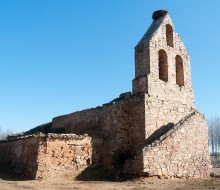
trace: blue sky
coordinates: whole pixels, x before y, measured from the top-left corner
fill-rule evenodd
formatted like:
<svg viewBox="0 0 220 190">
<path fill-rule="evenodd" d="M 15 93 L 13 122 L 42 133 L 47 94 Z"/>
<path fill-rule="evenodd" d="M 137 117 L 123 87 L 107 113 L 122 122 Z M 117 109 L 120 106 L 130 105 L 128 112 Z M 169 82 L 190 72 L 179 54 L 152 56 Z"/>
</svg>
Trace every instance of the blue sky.
<svg viewBox="0 0 220 190">
<path fill-rule="evenodd" d="M 134 48 L 152 22 L 151 18 L 153 11 L 160 9 L 168 9 L 176 30 L 182 38 L 191 56 L 191 66 L 196 105 L 200 112 L 206 114 L 207 118 L 214 116 L 220 116 L 220 90 L 219 86 L 220 78 L 220 44 L 219 33 L 220 29 L 219 0 L 206 1 L 202 0 L 129 0 L 0 0 L 0 122 L 0 128 L 9 129 L 14 132 L 24 131 L 43 123 L 51 121 L 53 117 L 87 108 L 99 106 L 117 97 L 122 92 L 131 91 L 131 81 L 134 77 Z"/>
</svg>

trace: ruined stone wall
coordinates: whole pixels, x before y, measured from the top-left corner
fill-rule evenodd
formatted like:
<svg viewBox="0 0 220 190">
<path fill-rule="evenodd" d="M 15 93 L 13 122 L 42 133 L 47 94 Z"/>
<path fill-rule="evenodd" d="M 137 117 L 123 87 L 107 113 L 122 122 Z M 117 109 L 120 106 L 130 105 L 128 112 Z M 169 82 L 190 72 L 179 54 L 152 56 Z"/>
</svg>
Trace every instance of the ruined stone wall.
<svg viewBox="0 0 220 190">
<path fill-rule="evenodd" d="M 174 100 L 176 99 L 167 99 L 166 97 L 162 98 L 162 97 L 159 98 L 154 96 L 146 95 L 145 104 L 145 117 L 146 135 L 146 139 L 157 130 L 162 127 L 169 125 L 175 124 L 181 119 L 191 112 L 192 112 L 193 108 L 186 103 L 181 102 L 181 100 L 177 101 Z"/>
<path fill-rule="evenodd" d="M 95 109 L 91 109 L 62 116 L 53 119 L 52 126 L 54 128 L 64 128 L 66 132 L 71 133 L 78 134 L 82 134 L 86 133 L 92 138 L 93 152 L 95 156 L 95 160 L 97 160 L 92 163 L 98 163 L 102 166 L 108 171 L 112 171 L 116 168 L 121 167 L 125 160 L 127 156 L 131 156 L 135 154 L 137 148 L 140 148 L 144 142 L 145 138 L 145 114 L 144 95 L 137 95 L 133 96 L 129 93 L 125 93 L 125 94 L 116 99 L 109 103 L 105 104 L 101 107 Z"/>
<path fill-rule="evenodd" d="M 103 106 L 103 114 L 102 118 L 103 136 L 104 141 L 103 148 L 103 166 L 105 170 L 109 171 L 113 169 L 117 163 L 117 157 L 120 157 L 119 153 L 120 154 L 121 154 L 126 150 L 128 141 L 127 137 L 128 131 L 127 132 L 128 124 L 128 102 L 126 101 L 115 101 L 117 102 L 112 102 Z"/>
<path fill-rule="evenodd" d="M 93 149 L 91 137 L 89 137 L 86 135 L 62 134 L 48 134 L 45 140 L 40 143 L 39 153 L 37 161 L 38 163 L 38 168 L 36 178 L 43 178 L 47 177 L 54 178 L 60 175 L 65 175 L 69 174 L 73 176 L 77 176 L 81 172 L 92 164 Z"/>
<path fill-rule="evenodd" d="M 210 157 L 208 147 L 208 141 L 207 137 L 208 133 L 208 130 L 204 116 L 198 112 L 194 111 L 181 120 L 170 130 L 166 133 L 150 144 L 146 144 L 145 148 L 138 152 L 137 156 L 135 157 L 133 161 L 129 160 L 126 163 L 125 168 L 125 172 L 129 173 L 144 174 L 150 176 L 159 176 L 169 178 L 177 177 L 180 178 L 202 178 L 209 177 L 211 168 Z M 139 166 L 140 161 L 144 165 Z M 140 159 L 142 154 L 142 160 Z"/>
<path fill-rule="evenodd" d="M 146 123 L 145 114 L 146 114 L 145 107 L 145 94 L 141 94 L 143 95 L 134 96 L 134 97 L 129 103 L 129 109 L 131 113 L 129 116 L 129 124 L 128 128 L 129 134 L 128 138 L 129 140 L 129 146 L 131 150 L 133 155 L 136 150 L 143 146 L 145 142 L 146 136 L 145 137 L 146 130 L 145 125 L 146 127 Z"/>
<path fill-rule="evenodd" d="M 154 21 L 135 49 L 135 78 L 132 82 L 132 93 L 123 93 L 116 99 L 100 107 L 85 110 L 54 118 L 51 123 L 39 126 L 25 133 L 30 134 L 41 132 L 46 133 L 27 136 L 12 136 L 10 141 L 0 143 L 0 164 L 4 164 L 12 166 L 16 170 L 32 178 L 55 177 L 69 172 L 74 176 L 90 167 L 103 167 L 107 171 L 112 172 L 124 170 L 125 173 L 136 174 L 143 174 L 169 177 L 186 177 L 188 178 L 205 177 L 209 175 L 209 169 L 208 136 L 206 123 L 204 117 L 195 110 L 194 103 L 194 98 L 191 80 L 190 63 L 189 55 L 180 37 L 174 30 L 174 26 L 169 16 L 166 11 L 157 11 L 153 17 Z M 59 133 L 66 133 L 64 134 L 50 134 L 50 132 Z"/>
<path fill-rule="evenodd" d="M 95 136 L 100 135 L 102 130 L 101 125 L 102 111 L 102 107 L 97 107 L 99 108 L 94 108 L 76 112 L 70 114 L 57 117 L 55 117 L 52 121 L 52 128 L 64 128 L 66 134 L 67 133 L 73 133 L 79 135 L 87 134 L 91 136 Z"/>
<path fill-rule="evenodd" d="M 144 142 L 145 138 L 144 133 L 145 135 L 144 101 L 144 95 L 135 96 L 131 97 L 121 100 L 110 103 L 103 106 L 103 118 L 102 122 L 103 130 L 103 137 L 104 141 L 103 150 L 103 164 L 105 169 L 109 170 L 118 169 L 122 167 L 125 161 L 128 157 L 132 157 L 135 153 L 137 148 L 140 148 Z"/>
<path fill-rule="evenodd" d="M 85 169 L 93 164 L 93 157 L 95 153 L 93 151 L 94 147 L 92 143 L 92 139 L 87 135 L 61 134 L 48 134 L 48 136 L 41 134 L 19 137 L 19 139 L 11 141 L 5 141 L 0 143 L 0 164 L 1 164 L 15 172 L 33 179 L 39 179 L 47 177 L 56 177 L 59 175 L 64 175 L 71 174 L 72 176 L 76 176 Z"/>
<path fill-rule="evenodd" d="M 88 134 L 91 138 L 93 148 L 93 152 L 92 161 L 93 165 L 102 165 L 103 159 L 102 151 L 103 139 L 102 134 L 103 128 L 102 124 L 103 112 L 103 108 L 101 107 L 96 107 L 98 108 L 94 108 L 81 111 L 57 117 L 52 120 L 52 128 L 56 129 L 57 128 L 63 128 L 65 132 L 71 134 L 69 133 L 80 135 Z"/>
<path fill-rule="evenodd" d="M 17 173 L 25 175 L 30 177 L 31 178 L 35 178 L 38 165 L 37 161 L 39 145 L 41 138 L 42 137 L 38 136 L 33 135 L 35 136 L 25 137 L 21 138 L 17 140 L 11 141 L 0 142 L 0 163 L 1 165 L 9 167 L 9 168 Z"/>
</svg>

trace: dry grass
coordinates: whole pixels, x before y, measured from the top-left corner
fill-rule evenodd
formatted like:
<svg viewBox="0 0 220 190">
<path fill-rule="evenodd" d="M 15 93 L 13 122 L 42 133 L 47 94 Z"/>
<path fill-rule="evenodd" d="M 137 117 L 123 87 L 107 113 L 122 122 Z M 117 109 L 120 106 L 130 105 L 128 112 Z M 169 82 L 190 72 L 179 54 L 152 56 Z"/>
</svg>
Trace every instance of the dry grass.
<svg viewBox="0 0 220 190">
<path fill-rule="evenodd" d="M 88 182 L 84 181 L 78 181 L 70 178 L 56 179 L 57 178 L 52 179 L 48 179 L 40 181 L 36 180 L 25 180 L 24 178 L 17 176 L 12 176 L 7 173 L 0 172 L 0 190 L 13 190 L 17 189 L 21 190 L 26 189 L 32 189 L 36 190 L 45 189 L 51 189 L 55 190 L 60 189 L 64 190 L 71 189 L 75 190 L 76 189 L 89 190 L 93 189 L 100 190 L 106 189 L 104 190 L 132 190 L 130 189 L 139 190 L 187 190 L 191 190 L 195 189 L 202 190 L 220 190 L 220 169 L 215 169 L 214 167 L 213 171 L 214 175 L 211 179 L 201 179 L 187 180 L 175 179 L 171 180 L 152 178 L 141 178 L 134 180 L 119 182 L 92 181 Z"/>
</svg>

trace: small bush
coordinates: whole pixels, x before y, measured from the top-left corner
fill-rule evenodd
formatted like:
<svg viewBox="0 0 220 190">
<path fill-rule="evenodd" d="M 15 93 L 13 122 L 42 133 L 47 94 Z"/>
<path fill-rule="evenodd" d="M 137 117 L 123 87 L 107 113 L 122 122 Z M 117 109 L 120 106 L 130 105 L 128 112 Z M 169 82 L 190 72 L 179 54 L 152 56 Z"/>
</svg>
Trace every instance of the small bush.
<svg viewBox="0 0 220 190">
<path fill-rule="evenodd" d="M 13 132 L 8 129 L 9 130 L 2 130 L 0 127 L 0 140 L 7 140 L 8 135 L 11 135 L 12 133 Z"/>
</svg>

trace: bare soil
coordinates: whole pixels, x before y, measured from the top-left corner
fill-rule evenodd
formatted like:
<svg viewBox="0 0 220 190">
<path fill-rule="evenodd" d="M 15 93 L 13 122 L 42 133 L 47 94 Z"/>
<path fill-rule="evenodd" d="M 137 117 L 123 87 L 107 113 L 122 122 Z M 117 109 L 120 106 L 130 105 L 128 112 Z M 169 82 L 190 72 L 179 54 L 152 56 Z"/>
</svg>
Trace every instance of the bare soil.
<svg viewBox="0 0 220 190">
<path fill-rule="evenodd" d="M 40 180 L 28 180 L 22 177 L 12 174 L 8 172 L 4 172 L 0 170 L 0 190 L 17 190 L 15 189 L 23 190 L 27 190 L 29 189 L 40 190 L 44 189 L 49 190 L 57 190 L 59 189 L 64 190 L 71 189 L 75 190 L 79 189 L 86 190 L 93 190 L 91 189 L 100 190 L 130 190 L 132 189 L 139 190 L 193 190 L 197 189 L 199 190 L 220 190 L 220 168 L 214 168 L 213 170 L 214 176 L 208 179 L 170 179 L 172 180 L 153 178 L 143 178 L 135 179 L 127 181 L 120 182 L 98 181 L 82 181 L 76 180 L 69 178 L 56 178 Z"/>
</svg>

